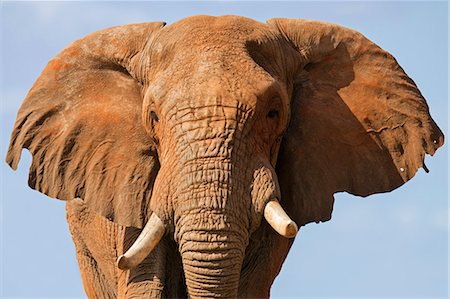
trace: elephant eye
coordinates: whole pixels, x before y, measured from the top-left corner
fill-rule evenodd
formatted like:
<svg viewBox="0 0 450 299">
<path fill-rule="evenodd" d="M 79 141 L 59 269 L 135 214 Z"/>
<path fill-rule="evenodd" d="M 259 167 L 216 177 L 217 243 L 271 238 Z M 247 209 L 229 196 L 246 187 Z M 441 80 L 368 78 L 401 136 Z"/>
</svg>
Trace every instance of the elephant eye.
<svg viewBox="0 0 450 299">
<path fill-rule="evenodd" d="M 150 117 L 152 121 L 157 122 L 159 121 L 159 119 L 155 111 L 150 111 Z"/>
<path fill-rule="evenodd" d="M 273 118 L 277 118 L 279 115 L 279 111 L 274 109 L 273 109 L 269 111 L 267 115 L 267 117 L 273 119 Z"/>
</svg>

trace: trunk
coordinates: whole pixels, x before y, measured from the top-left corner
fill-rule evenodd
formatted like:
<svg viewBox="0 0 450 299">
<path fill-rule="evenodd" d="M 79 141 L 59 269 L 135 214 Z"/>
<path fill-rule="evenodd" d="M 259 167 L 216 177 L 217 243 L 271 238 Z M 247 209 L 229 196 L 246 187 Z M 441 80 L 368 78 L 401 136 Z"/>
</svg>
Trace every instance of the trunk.
<svg viewBox="0 0 450 299">
<path fill-rule="evenodd" d="M 223 159 L 213 158 L 206 161 L 202 157 L 201 162 L 197 161 L 184 168 L 188 171 L 182 177 L 190 184 L 185 186 L 180 190 L 190 190 L 182 193 L 178 198 L 179 206 L 175 210 L 176 236 L 182 258 L 189 298 L 236 298 L 237 294 L 242 263 L 248 241 L 249 221 L 248 213 L 251 203 L 249 195 L 245 195 L 243 182 L 231 184 L 231 166 L 229 162 L 223 162 Z M 242 181 L 244 181 L 245 174 L 241 174 Z M 233 172 L 237 172 L 239 168 L 234 168 Z"/>
<path fill-rule="evenodd" d="M 173 156 L 178 157 L 178 170 L 169 169 L 173 176 L 173 192 L 169 194 L 173 201 L 174 234 L 182 259 L 188 292 L 190 298 L 235 298 L 237 295 L 241 269 L 246 247 L 248 243 L 252 209 L 250 187 L 253 173 L 250 165 L 244 165 L 248 151 L 244 143 L 238 142 L 242 137 L 242 125 L 246 119 L 245 111 L 234 107 L 223 107 L 216 109 L 218 99 L 210 98 L 203 106 L 190 109 L 188 114 L 185 108 L 174 112 L 178 121 L 171 130 L 175 134 L 167 146 L 168 152 L 167 157 Z M 170 161 L 161 161 L 162 167 L 168 167 Z M 242 119 L 238 124 L 235 120 L 236 115 L 240 115 Z"/>
<path fill-rule="evenodd" d="M 180 247 L 188 292 L 190 298 L 236 298 L 239 283 L 241 267 L 243 259 L 243 250 L 244 246 L 236 244 L 239 242 L 230 242 L 230 235 L 228 231 L 220 232 L 202 232 L 194 231 L 184 235 L 181 241 Z"/>
</svg>

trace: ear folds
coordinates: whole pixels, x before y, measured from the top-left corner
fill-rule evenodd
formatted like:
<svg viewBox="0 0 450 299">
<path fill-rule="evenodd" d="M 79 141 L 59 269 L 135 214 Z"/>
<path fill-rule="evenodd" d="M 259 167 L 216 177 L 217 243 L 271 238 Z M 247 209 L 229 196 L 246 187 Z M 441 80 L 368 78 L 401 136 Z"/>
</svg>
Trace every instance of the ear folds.
<svg viewBox="0 0 450 299">
<path fill-rule="evenodd" d="M 415 84 L 404 72 L 392 56 L 357 32 L 335 25 L 320 22 L 295 19 L 272 19 L 267 22 L 288 39 L 297 51 L 302 69 L 298 76 L 292 101 L 291 122 L 281 145 L 277 168 L 283 199 L 290 208 L 297 223 L 301 225 L 314 221 L 326 221 L 330 219 L 333 205 L 333 193 L 343 191 L 362 196 L 393 190 L 412 178 L 420 167 L 424 167 L 424 154 L 432 155 L 443 143 L 443 134 L 432 119 L 426 102 Z"/>
<path fill-rule="evenodd" d="M 69 200 L 79 197 L 93 210 L 112 220 L 124 225 L 142 227 L 145 219 L 154 179 L 159 167 L 155 146 L 144 130 L 141 117 L 142 107 L 141 87 L 133 74 L 146 41 L 153 33 L 163 27 L 164 23 L 158 22 L 121 26 L 99 31 L 85 37 L 73 43 L 50 61 L 28 94 L 18 113 L 12 134 L 6 160 L 15 170 L 20 159 L 22 147 L 29 149 L 33 158 L 29 175 L 29 186 L 49 196 L 64 200 Z"/>
</svg>

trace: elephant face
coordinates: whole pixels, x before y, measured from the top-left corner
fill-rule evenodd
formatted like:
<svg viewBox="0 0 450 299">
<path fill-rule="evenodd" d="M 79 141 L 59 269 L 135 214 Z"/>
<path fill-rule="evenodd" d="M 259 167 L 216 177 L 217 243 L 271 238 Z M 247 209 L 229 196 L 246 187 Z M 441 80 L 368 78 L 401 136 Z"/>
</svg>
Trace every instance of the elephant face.
<svg viewBox="0 0 450 299">
<path fill-rule="evenodd" d="M 213 272 L 224 268 L 224 264 L 233 264 L 234 270 L 219 276 L 212 285 L 217 293 L 218 284 L 233 292 L 223 294 L 234 297 L 239 281 L 239 276 L 250 235 L 259 227 L 266 204 L 280 197 L 279 184 L 273 167 L 282 134 L 287 127 L 289 108 L 293 71 L 296 51 L 290 50 L 291 57 L 281 55 L 280 45 L 266 26 L 253 21 L 234 17 L 219 19 L 199 17 L 185 20 L 163 29 L 147 43 L 144 59 L 151 59 L 139 73 L 148 74 L 144 81 L 143 122 L 147 132 L 152 136 L 156 144 L 161 167 L 156 179 L 150 205 L 151 210 L 162 219 L 166 230 L 172 232 L 182 255 L 186 278 L 197 277 L 200 268 L 208 268 L 208 277 L 214 277 Z M 254 53 L 270 56 L 275 66 L 270 74 L 252 58 Z M 210 259 L 216 261 L 215 269 L 209 269 Z M 232 23 L 239 25 L 239 32 L 229 27 Z M 209 31 L 203 30 L 205 20 L 209 22 Z M 285 40 L 281 45 L 290 49 Z M 210 286 L 206 283 L 200 286 L 204 289 Z M 260 46 L 256 45 L 260 41 L 266 42 Z M 190 295 L 197 291 L 190 289 Z M 288 79 L 286 71 L 291 73 Z M 199 251 L 209 253 L 201 255 Z"/>
<path fill-rule="evenodd" d="M 211 144 L 210 148 L 196 148 L 191 150 L 217 157 L 221 150 L 226 150 L 229 143 L 235 144 L 238 138 L 248 137 L 252 140 L 241 145 L 252 144 L 251 151 L 268 157 L 276 142 L 286 128 L 289 111 L 289 104 L 292 87 L 292 73 L 288 78 L 285 71 L 292 72 L 295 67 L 295 60 L 290 61 L 278 51 L 279 42 L 270 39 L 270 31 L 263 25 L 250 20 L 241 20 L 234 17 L 229 17 L 224 19 L 210 20 L 209 31 L 203 30 L 205 18 L 192 18 L 165 28 L 146 46 L 152 61 L 147 69 L 139 71 L 149 75 L 146 81 L 143 122 L 148 132 L 154 134 L 159 144 L 160 159 L 165 156 L 170 146 L 181 142 L 180 135 L 184 135 L 189 144 L 191 140 L 221 139 L 220 144 L 228 140 L 226 146 Z M 252 58 L 252 44 L 265 39 L 266 54 L 278 68 L 269 73 Z M 242 33 L 231 38 L 233 28 L 228 25 L 236 21 L 240 26 Z M 194 142 L 191 146 L 202 146 L 201 142 Z M 201 127 L 208 128 L 204 133 L 199 131 Z M 178 134 L 167 136 L 169 131 Z M 185 160 L 190 157 L 178 157 Z M 154 121 L 155 115 L 158 121 Z"/>
<path fill-rule="evenodd" d="M 32 88 L 20 110 L 12 136 L 7 161 L 16 169 L 22 148 L 28 148 L 34 157 L 30 172 L 30 186 L 52 197 L 67 200 L 78 198 L 90 209 L 119 224 L 143 228 L 141 235 L 117 263 L 121 269 L 134 268 L 156 247 L 162 238 L 174 240 L 182 260 L 189 297 L 236 297 L 259 263 L 267 263 L 270 270 L 269 284 L 278 272 L 291 244 L 283 237 L 295 237 L 297 225 L 330 220 L 334 193 L 344 191 L 363 196 L 392 190 L 410 179 L 423 164 L 425 153 L 432 154 L 444 143 L 442 133 L 431 118 L 425 101 L 412 80 L 405 74 L 394 58 L 357 32 L 336 25 L 302 20 L 274 19 L 265 24 L 237 16 L 213 17 L 199 16 L 185 19 L 166 27 L 161 23 L 147 23 L 116 27 L 96 32 L 72 44 L 50 62 Z"/>
<path fill-rule="evenodd" d="M 161 173 L 165 173 L 164 167 L 170 167 L 165 178 L 159 173 L 156 184 L 161 176 L 161 185 L 170 180 L 176 180 L 177 192 L 202 183 L 204 188 L 217 188 L 206 184 L 224 183 L 223 188 L 238 187 L 239 182 L 245 184 L 239 192 L 244 192 L 235 203 L 217 202 L 215 208 L 222 209 L 231 204 L 245 204 L 249 211 L 251 187 L 257 169 L 268 168 L 269 176 L 275 175 L 270 162 L 275 158 L 280 139 L 287 126 L 292 80 L 292 76 L 288 79 L 285 73 L 288 60 L 279 53 L 271 56 L 281 67 L 271 74 L 252 59 L 248 43 L 263 39 L 271 32 L 262 25 L 250 20 L 228 17 L 223 20 L 211 18 L 208 32 L 203 29 L 205 18 L 192 18 L 165 28 L 148 43 L 146 57 L 151 57 L 152 63 L 144 63 L 149 68 L 139 72 L 149 74 L 144 84 L 143 119 L 144 127 L 158 145 L 158 155 L 161 165 Z M 156 211 L 162 205 L 156 201 L 162 198 L 170 198 L 175 206 L 182 200 L 179 195 L 166 194 L 157 196 L 151 210 Z M 230 38 L 229 25 L 234 22 L 238 23 L 244 34 Z M 237 182 L 229 185 L 230 177 L 219 177 L 234 173 Z M 274 53 L 276 44 L 273 40 L 265 46 Z M 186 207 L 182 203 L 179 208 L 174 208 L 176 213 Z M 264 31 L 255 33 L 253 38 L 248 34 L 259 29 Z M 205 203 L 207 207 L 215 203 Z M 247 215 L 247 220 L 255 216 Z"/>
</svg>

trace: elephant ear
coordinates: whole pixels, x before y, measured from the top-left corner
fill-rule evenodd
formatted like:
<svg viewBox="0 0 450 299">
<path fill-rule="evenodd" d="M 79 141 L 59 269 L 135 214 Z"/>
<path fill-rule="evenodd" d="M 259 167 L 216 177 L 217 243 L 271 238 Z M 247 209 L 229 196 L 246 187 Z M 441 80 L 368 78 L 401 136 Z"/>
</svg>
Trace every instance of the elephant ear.
<svg viewBox="0 0 450 299">
<path fill-rule="evenodd" d="M 342 191 L 361 196 L 393 190 L 412 178 L 420 167 L 424 167 L 424 157 L 426 153 L 432 155 L 443 143 L 443 134 L 432 119 L 426 102 L 415 84 L 405 73 L 392 56 L 359 33 L 333 24 L 297 19 L 271 19 L 267 23 L 281 33 L 297 51 L 300 68 L 295 84 L 291 107 L 291 120 L 281 145 L 277 167 L 283 199 L 293 217 L 301 225 L 311 222 L 326 221 L 330 219 L 334 201 L 333 194 Z"/>
<path fill-rule="evenodd" d="M 142 106 L 141 84 L 132 76 L 139 64 L 141 52 L 151 35 L 165 25 L 160 22 L 113 27 L 93 33 L 71 44 L 58 55 L 50 61 L 29 92 L 18 113 L 12 134 L 6 160 L 12 168 L 16 170 L 21 154 L 22 148 L 26 148 L 32 153 L 32 162 L 29 174 L 29 186 L 51 197 L 63 200 L 70 200 L 79 197 L 93 210 L 113 221 L 129 226 L 142 227 L 148 212 L 148 206 L 154 179 L 159 168 L 155 145 L 144 129 L 141 118 Z"/>
</svg>

